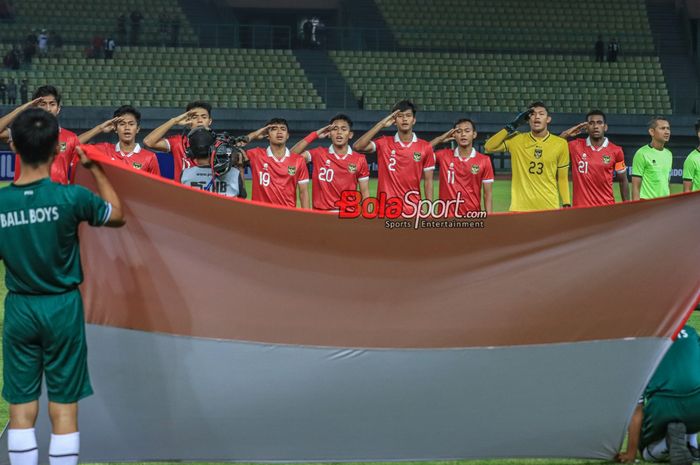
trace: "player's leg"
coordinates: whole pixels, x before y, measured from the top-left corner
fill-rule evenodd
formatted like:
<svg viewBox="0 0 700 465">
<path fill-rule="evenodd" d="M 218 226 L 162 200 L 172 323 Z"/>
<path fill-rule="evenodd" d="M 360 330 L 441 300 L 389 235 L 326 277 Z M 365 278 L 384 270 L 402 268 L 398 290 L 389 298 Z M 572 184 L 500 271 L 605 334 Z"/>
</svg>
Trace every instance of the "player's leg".
<svg viewBox="0 0 700 465">
<path fill-rule="evenodd" d="M 92 393 L 87 366 L 87 350 L 82 302 L 80 294 L 77 290 L 57 296 L 52 308 L 44 313 L 43 326 L 51 331 L 45 341 L 44 352 L 44 369 L 49 400 L 49 413 L 52 424 L 52 434 L 49 449 L 49 456 L 51 465 L 74 465 L 78 463 L 80 444 L 77 417 L 77 402 Z"/>
<path fill-rule="evenodd" d="M 80 442 L 80 438 L 78 430 L 78 406 L 77 402 L 65 404 L 53 402 L 49 402 L 49 413 L 52 425 L 52 432 L 49 450 L 49 459 L 51 465 L 77 465 L 79 458 Z"/>
<path fill-rule="evenodd" d="M 43 363 L 41 347 L 39 343 L 39 331 L 34 314 L 35 303 L 42 301 L 40 296 L 24 296 L 11 293 L 6 296 L 3 335 L 3 397 L 10 405 L 10 420 L 8 432 L 8 448 L 11 465 L 36 465 L 38 461 L 38 450 L 34 427 L 38 411 L 38 399 L 40 395 Z"/>
</svg>

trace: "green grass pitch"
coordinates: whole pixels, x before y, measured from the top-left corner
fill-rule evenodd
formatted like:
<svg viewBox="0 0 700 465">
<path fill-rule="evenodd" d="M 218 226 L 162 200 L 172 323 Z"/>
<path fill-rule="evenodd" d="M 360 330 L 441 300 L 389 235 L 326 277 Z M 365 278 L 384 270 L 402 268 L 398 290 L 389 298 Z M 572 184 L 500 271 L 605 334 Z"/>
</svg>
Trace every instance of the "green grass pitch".
<svg viewBox="0 0 700 465">
<path fill-rule="evenodd" d="M 455 461 L 443 461 L 429 462 L 430 465 L 539 465 L 586 465 L 601 464 L 602 462 L 596 461 L 551 459 L 502 459 L 498 460 L 487 460 L 465 461 L 453 462 Z M 503 181 L 497 180 L 494 184 L 494 211 L 507 211 L 510 200 L 510 181 Z M 4 313 L 4 297 L 6 293 L 6 289 L 4 283 L 4 275 L 5 271 L 3 265 L 0 261 L 0 303 L 0 311 Z M 3 424 L 8 420 L 8 406 L 4 401 L 0 401 L 0 423 Z M 695 312 L 691 318 L 690 324 L 700 331 L 700 312 Z M 370 180 L 370 190 L 373 195 L 376 191 L 376 179 Z M 679 192 L 682 190 L 680 185 L 673 185 L 673 192 Z M 403 462 L 409 465 L 414 465 L 425 464 L 425 462 Z M 249 194 L 251 190 L 250 181 L 248 181 L 247 186 Z M 149 462 L 148 465 L 161 465 L 156 462 Z M 436 184 L 436 199 L 437 197 L 437 182 Z M 616 198 L 620 193 L 616 191 Z M 0 183 L 1 188 L 5 183 Z M 361 465 L 359 464 L 347 464 L 350 465 Z M 526 424 L 522 426 L 526 429 Z"/>
</svg>

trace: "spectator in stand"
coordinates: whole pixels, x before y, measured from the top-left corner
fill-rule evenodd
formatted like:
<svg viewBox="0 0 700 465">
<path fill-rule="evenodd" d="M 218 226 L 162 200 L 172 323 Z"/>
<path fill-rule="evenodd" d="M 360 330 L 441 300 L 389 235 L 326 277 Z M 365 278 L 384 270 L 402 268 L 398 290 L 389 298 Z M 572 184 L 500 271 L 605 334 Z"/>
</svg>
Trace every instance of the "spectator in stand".
<svg viewBox="0 0 700 465">
<path fill-rule="evenodd" d="M 9 3 L 7 0 L 0 0 L 0 20 L 6 20 L 11 19 Z"/>
<path fill-rule="evenodd" d="M 20 98 L 21 104 L 24 104 L 28 102 L 28 84 L 26 78 L 21 81 L 20 89 L 19 87 Z"/>
<path fill-rule="evenodd" d="M 49 31 L 49 47 L 53 54 L 57 56 L 62 56 L 63 38 L 59 33 L 55 31 Z"/>
<path fill-rule="evenodd" d="M 8 104 L 12 105 L 16 105 L 17 93 L 17 87 L 14 79 L 9 79 L 7 87 Z"/>
<path fill-rule="evenodd" d="M 91 44 L 91 54 L 90 58 L 100 59 L 104 57 L 103 53 L 104 39 L 98 32 L 93 37 Z"/>
<path fill-rule="evenodd" d="M 168 29 L 170 21 L 170 18 L 166 10 L 161 10 L 159 17 L 159 42 L 162 47 L 166 47 L 168 40 Z"/>
<path fill-rule="evenodd" d="M 15 47 L 14 45 L 12 52 L 11 69 L 15 70 L 19 70 L 21 65 L 21 55 L 22 55 L 20 47 L 16 45 Z"/>
<path fill-rule="evenodd" d="M 6 85 L 4 81 L 4 79 L 0 79 L 0 104 L 4 105 L 5 103 L 6 105 L 6 89 L 7 91 Z"/>
<path fill-rule="evenodd" d="M 117 19 L 117 25 L 116 29 L 117 35 L 117 39 L 119 43 L 124 44 L 126 43 L 127 27 L 126 23 L 127 21 L 126 15 L 123 12 Z"/>
<path fill-rule="evenodd" d="M 178 47 L 179 39 L 180 23 L 180 19 L 177 15 L 173 15 L 170 22 L 170 45 L 173 47 Z"/>
<path fill-rule="evenodd" d="M 23 59 L 26 64 L 31 64 L 32 60 L 36 53 L 37 46 L 36 41 L 26 40 L 23 49 Z M 30 39 L 30 37 L 27 38 Z"/>
<path fill-rule="evenodd" d="M 130 39 L 131 39 L 130 45 L 138 45 L 140 40 L 141 26 L 141 22 L 143 18 L 142 14 L 137 10 L 133 10 L 130 15 L 131 29 L 131 35 Z"/>
<path fill-rule="evenodd" d="M 108 59 L 112 59 L 116 48 L 116 44 L 114 40 L 110 37 L 108 37 L 105 41 L 105 58 Z"/>
<path fill-rule="evenodd" d="M 600 34 L 595 44 L 595 52 L 596 62 L 603 62 L 605 53 L 604 49 L 605 47 L 602 36 Z"/>
<path fill-rule="evenodd" d="M 608 62 L 616 62 L 620 49 L 619 43 L 616 38 L 614 38 L 609 42 L 608 49 Z"/>
<path fill-rule="evenodd" d="M 48 43 L 49 37 L 46 29 L 42 29 L 38 37 L 38 39 L 37 43 L 39 52 L 42 56 L 46 56 L 48 53 Z"/>
<path fill-rule="evenodd" d="M 312 42 L 313 25 L 310 19 L 306 19 L 302 26 L 303 32 L 303 46 L 306 48 L 311 48 Z"/>
</svg>

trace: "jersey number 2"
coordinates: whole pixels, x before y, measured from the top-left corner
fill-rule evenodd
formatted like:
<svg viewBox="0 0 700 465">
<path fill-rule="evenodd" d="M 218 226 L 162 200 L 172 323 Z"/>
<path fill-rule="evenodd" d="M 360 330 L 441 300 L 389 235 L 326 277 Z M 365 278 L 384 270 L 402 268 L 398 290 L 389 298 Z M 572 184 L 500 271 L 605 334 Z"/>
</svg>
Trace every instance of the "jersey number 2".
<svg viewBox="0 0 700 465">
<path fill-rule="evenodd" d="M 395 158 L 390 158 L 389 160 L 388 169 L 391 171 L 396 171 L 395 165 L 397 163 Z"/>
</svg>

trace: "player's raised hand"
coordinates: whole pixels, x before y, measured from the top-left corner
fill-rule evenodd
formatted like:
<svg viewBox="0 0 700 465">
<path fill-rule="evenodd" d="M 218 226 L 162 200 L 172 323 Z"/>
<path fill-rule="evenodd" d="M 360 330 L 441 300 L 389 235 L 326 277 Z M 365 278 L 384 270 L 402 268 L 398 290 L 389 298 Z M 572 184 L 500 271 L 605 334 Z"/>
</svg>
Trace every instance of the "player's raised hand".
<svg viewBox="0 0 700 465">
<path fill-rule="evenodd" d="M 104 133 L 110 133 L 115 131 L 118 124 L 122 121 L 123 121 L 123 119 L 120 115 L 120 117 L 116 117 L 111 119 L 104 122 L 100 125 L 100 130 Z"/>
<path fill-rule="evenodd" d="M 178 116 L 173 119 L 175 125 L 188 126 L 191 122 L 194 116 L 195 112 L 194 110 L 190 110 L 190 111 L 184 113 Z"/>
<path fill-rule="evenodd" d="M 636 450 L 629 451 L 628 449 L 628 451 L 624 453 L 620 453 L 615 456 L 615 461 L 622 463 L 634 463 L 636 458 Z"/>
<path fill-rule="evenodd" d="M 385 120 L 382 121 L 384 127 L 387 128 L 395 124 L 396 118 L 400 112 L 401 111 L 397 110 L 392 113 L 383 119 Z"/>
<path fill-rule="evenodd" d="M 332 129 L 332 125 L 328 125 L 316 131 L 316 133 L 319 139 L 321 139 L 329 137 L 331 129 Z"/>
<path fill-rule="evenodd" d="M 23 106 L 26 108 L 38 107 L 41 103 L 43 99 L 42 97 L 38 97 L 38 98 L 32 100 L 24 104 Z"/>
<path fill-rule="evenodd" d="M 458 129 L 457 128 L 453 128 L 443 134 L 443 142 L 449 142 L 455 140 L 455 135 Z"/>
<path fill-rule="evenodd" d="M 574 137 L 580 134 L 587 129 L 588 122 L 582 122 L 564 131 L 560 135 L 560 137 L 565 138 L 569 138 Z"/>
<path fill-rule="evenodd" d="M 249 137 L 250 140 L 261 140 L 267 137 L 269 132 L 269 129 L 271 125 L 267 125 L 267 126 L 261 128 L 253 132 Z"/>
<path fill-rule="evenodd" d="M 516 132 L 517 128 L 527 123 L 533 111 L 532 109 L 527 109 L 516 116 L 516 118 L 514 119 L 505 126 L 509 133 Z"/>
</svg>

